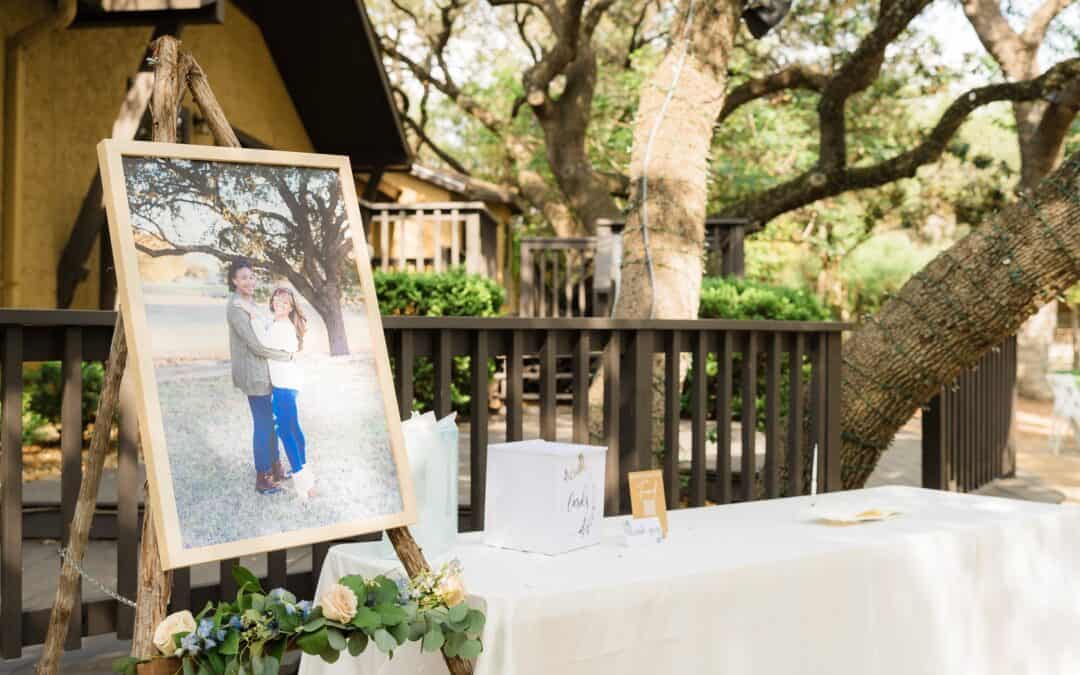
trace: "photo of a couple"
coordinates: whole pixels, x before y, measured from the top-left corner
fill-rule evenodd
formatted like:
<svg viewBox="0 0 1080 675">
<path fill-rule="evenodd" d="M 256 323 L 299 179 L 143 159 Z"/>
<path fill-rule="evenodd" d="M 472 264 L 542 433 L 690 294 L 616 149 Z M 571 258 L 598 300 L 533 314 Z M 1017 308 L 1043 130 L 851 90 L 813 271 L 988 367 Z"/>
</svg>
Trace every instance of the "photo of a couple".
<svg viewBox="0 0 1080 675">
<path fill-rule="evenodd" d="M 255 303 L 254 296 L 257 281 L 250 262 L 237 258 L 228 267 L 229 298 L 227 313 L 232 378 L 235 386 L 247 396 L 253 423 L 253 461 L 256 474 L 255 491 L 264 495 L 280 492 L 286 480 L 291 479 L 293 489 L 303 502 L 315 493 L 313 469 L 307 467 L 305 439 L 298 415 L 298 397 L 303 385 L 303 372 L 295 359 L 302 348 L 307 325 L 307 319 L 289 288 L 281 286 L 274 289 L 270 296 L 268 312 Z M 279 454 L 278 439 L 284 447 L 291 471 L 286 469 Z"/>
<path fill-rule="evenodd" d="M 338 168 L 156 156 L 154 144 L 131 144 L 152 152 L 122 156 L 124 195 L 129 211 L 131 252 L 125 262 L 127 284 L 136 284 L 145 329 L 132 340 L 132 351 L 151 364 L 138 366 L 143 389 L 152 382 L 150 422 L 161 434 L 143 435 L 149 470 L 169 516 L 167 537 L 175 537 L 173 558 L 198 561 L 245 555 L 244 541 L 260 551 L 376 531 L 411 518 L 408 470 L 373 288 L 362 281 L 367 250 L 357 250 L 353 236 L 363 225 L 350 219 L 343 188 L 346 172 Z M 303 162 L 319 161 L 319 156 L 302 155 Z"/>
</svg>

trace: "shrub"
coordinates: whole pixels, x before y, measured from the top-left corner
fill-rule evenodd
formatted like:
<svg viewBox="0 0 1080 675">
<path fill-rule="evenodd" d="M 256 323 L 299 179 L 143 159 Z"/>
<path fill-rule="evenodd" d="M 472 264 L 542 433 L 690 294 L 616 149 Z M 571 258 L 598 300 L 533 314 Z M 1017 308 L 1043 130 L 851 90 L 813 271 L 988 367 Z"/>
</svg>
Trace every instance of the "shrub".
<svg viewBox="0 0 1080 675">
<path fill-rule="evenodd" d="M 768 284 L 744 279 L 725 277 L 707 277 L 703 280 L 699 310 L 699 318 L 713 318 L 755 320 L 821 321 L 831 319 L 829 312 L 817 298 L 804 290 Z"/>
<path fill-rule="evenodd" d="M 456 316 L 488 317 L 497 315 L 505 300 L 505 291 L 494 280 L 478 275 L 467 274 L 463 269 L 457 268 L 448 272 L 438 273 L 413 273 L 402 271 L 376 271 L 373 276 L 381 315 Z"/>
<path fill-rule="evenodd" d="M 816 297 L 803 290 L 735 278 L 706 277 L 703 281 L 699 317 L 748 320 L 824 321 L 830 319 L 830 313 Z M 732 413 L 735 419 L 742 419 L 742 396 L 741 379 L 742 355 L 737 353 L 733 359 Z M 709 352 L 706 363 L 706 372 L 709 378 L 707 410 L 711 419 L 715 419 L 716 399 L 718 390 L 715 378 L 719 369 L 715 356 Z M 786 416 L 789 393 L 789 359 L 786 354 L 781 357 L 781 415 Z M 766 378 L 759 376 L 757 397 L 755 402 L 757 427 L 764 430 Z M 694 375 L 692 371 L 688 374 L 682 398 L 682 411 L 685 416 L 690 414 L 690 384 Z M 809 366 L 804 365 L 804 381 L 809 381 Z M 710 431 L 710 438 L 715 441 L 715 431 Z M 765 353 L 758 356 L 764 363 Z"/>
<path fill-rule="evenodd" d="M 460 268 L 442 273 L 415 273 L 400 271 L 375 271 L 374 280 L 381 315 L 430 316 L 459 316 L 488 317 L 497 315 L 505 300 L 505 290 L 494 281 L 482 276 L 469 274 Z M 435 383 L 433 362 L 427 357 L 419 357 L 414 365 L 414 398 L 411 409 L 424 410 L 433 408 Z M 451 404 L 453 409 L 463 416 L 469 413 L 470 394 L 469 356 L 458 356 L 453 359 L 451 386 Z M 494 360 L 488 363 L 489 377 L 495 372 Z"/>
</svg>

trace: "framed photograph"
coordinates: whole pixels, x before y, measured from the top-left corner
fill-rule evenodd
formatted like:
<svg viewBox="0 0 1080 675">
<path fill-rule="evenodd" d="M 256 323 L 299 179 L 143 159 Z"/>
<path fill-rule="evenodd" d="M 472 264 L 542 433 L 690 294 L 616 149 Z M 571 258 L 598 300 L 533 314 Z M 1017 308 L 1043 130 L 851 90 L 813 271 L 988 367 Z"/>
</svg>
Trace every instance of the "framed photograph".
<svg viewBox="0 0 1080 675">
<path fill-rule="evenodd" d="M 352 171 L 347 157 L 220 147 L 106 140 L 97 146 L 132 372 L 137 392 L 140 431 L 162 561 L 168 569 L 383 530 L 415 522 L 415 503 Z"/>
</svg>

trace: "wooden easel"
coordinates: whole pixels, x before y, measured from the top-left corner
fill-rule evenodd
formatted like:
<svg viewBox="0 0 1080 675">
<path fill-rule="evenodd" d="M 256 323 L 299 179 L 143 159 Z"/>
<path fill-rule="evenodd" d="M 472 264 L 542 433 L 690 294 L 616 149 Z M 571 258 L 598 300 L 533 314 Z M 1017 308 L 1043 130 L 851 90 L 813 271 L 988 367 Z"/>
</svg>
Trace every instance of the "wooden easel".
<svg viewBox="0 0 1080 675">
<path fill-rule="evenodd" d="M 57 673 L 79 580 L 78 568 L 84 556 L 111 428 L 119 397 L 121 380 L 126 364 L 127 348 L 122 309 L 118 313 L 99 402 L 95 426 L 91 440 L 88 466 L 82 480 L 65 558 L 37 675 L 51 675 Z M 186 88 L 206 119 L 217 145 L 240 148 L 240 144 L 209 84 L 205 74 L 189 52 L 180 50 L 180 41 L 166 35 L 153 42 L 154 82 L 150 105 L 153 122 L 153 142 L 176 142 L 176 119 Z M 155 628 L 165 617 L 171 592 L 171 573 L 162 569 L 153 523 L 152 504 L 148 498 L 145 507 L 140 551 L 138 589 L 131 655 L 142 658 L 153 656 L 155 651 L 152 641 Z M 386 531 L 409 577 L 431 569 L 407 526 Z M 469 675 L 473 671 L 470 661 L 443 655 L 451 675 Z"/>
</svg>

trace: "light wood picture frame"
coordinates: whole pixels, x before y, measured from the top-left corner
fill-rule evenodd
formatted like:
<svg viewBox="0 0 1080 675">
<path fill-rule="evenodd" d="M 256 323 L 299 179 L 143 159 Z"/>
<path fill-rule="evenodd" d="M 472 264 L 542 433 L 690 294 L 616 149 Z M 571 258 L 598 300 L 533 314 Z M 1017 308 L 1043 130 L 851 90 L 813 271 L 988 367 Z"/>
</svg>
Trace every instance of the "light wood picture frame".
<svg viewBox="0 0 1080 675">
<path fill-rule="evenodd" d="M 105 140 L 97 146 L 121 305 L 136 391 L 140 433 L 163 568 L 169 569 L 359 535 L 415 523 L 416 504 L 352 171 L 347 157 L 212 146 Z M 273 458 L 300 475 L 267 487 L 263 467 Z"/>
</svg>

